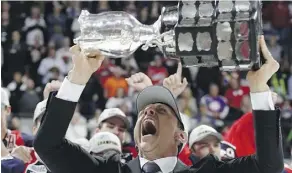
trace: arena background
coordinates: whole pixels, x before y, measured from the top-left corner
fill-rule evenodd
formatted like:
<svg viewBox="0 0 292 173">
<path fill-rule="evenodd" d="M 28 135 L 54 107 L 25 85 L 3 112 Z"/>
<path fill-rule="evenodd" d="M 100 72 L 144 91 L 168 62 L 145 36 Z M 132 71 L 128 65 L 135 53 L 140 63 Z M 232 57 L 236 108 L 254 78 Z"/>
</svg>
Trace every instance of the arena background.
<svg viewBox="0 0 292 173">
<path fill-rule="evenodd" d="M 9 120 L 9 129 L 19 129 L 24 132 L 31 133 L 33 112 L 37 103 L 42 100 L 42 92 L 45 84 L 53 79 L 62 80 L 71 67 L 69 48 L 72 44 L 73 38 L 77 37 L 80 31 L 77 19 L 81 9 L 88 9 L 92 14 L 111 10 L 123 10 L 133 15 L 143 24 L 152 24 L 157 20 L 162 6 L 178 4 L 176 1 L 92 1 L 53 1 L 1 1 L 1 79 L 2 85 L 10 94 L 10 102 L 12 106 L 12 115 Z M 141 71 L 147 73 L 152 80 L 154 84 L 160 84 L 164 78 L 176 71 L 176 62 L 163 56 L 157 49 L 152 49 L 146 52 L 138 49 L 133 56 L 123 59 L 113 59 L 108 57 L 101 68 L 92 77 L 82 95 L 76 112 L 69 128 L 73 137 L 80 136 L 90 138 L 96 126 L 96 120 L 101 110 L 111 107 L 120 107 L 127 115 L 133 125 L 136 119 L 134 104 L 136 93 L 125 83 L 125 78 L 136 72 Z M 245 72 L 221 73 L 218 68 L 191 68 L 183 70 L 183 74 L 188 80 L 189 86 L 186 90 L 178 99 L 180 109 L 189 119 L 189 129 L 200 124 L 207 124 L 212 126 L 224 133 L 232 123 L 250 108 L 250 104 L 248 96 L 242 98 L 237 96 L 244 95 L 246 90 Z M 281 65 L 280 70 L 274 75 L 269 83 L 271 87 L 279 96 L 277 105 L 282 108 L 282 120 L 284 153 L 288 163 L 292 153 L 292 66 L 292 2 L 284 2 L 280 1 L 274 2 L 263 2 L 263 13 L 265 37 L 272 55 Z M 215 111 L 211 114 L 203 110 L 204 101 L 203 97 L 209 93 L 209 87 L 212 83 L 211 92 L 216 93 L 216 87 L 220 88 L 218 94 L 234 102 L 222 106 L 229 108 L 229 112 L 221 118 L 216 111 L 216 104 L 209 108 Z M 239 93 L 232 90 L 232 86 L 239 84 L 242 89 Z M 132 142 L 130 129 L 128 142 Z"/>
</svg>

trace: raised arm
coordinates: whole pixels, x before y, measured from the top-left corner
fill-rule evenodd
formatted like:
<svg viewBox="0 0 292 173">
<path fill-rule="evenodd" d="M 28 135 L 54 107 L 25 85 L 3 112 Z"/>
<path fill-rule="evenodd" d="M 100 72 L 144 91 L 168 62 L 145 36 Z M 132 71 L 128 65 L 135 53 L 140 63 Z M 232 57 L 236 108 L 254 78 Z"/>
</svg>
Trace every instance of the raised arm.
<svg viewBox="0 0 292 173">
<path fill-rule="evenodd" d="M 219 163 L 218 166 L 223 172 L 228 173 L 278 173 L 282 172 L 284 164 L 283 161 L 283 157 L 282 140 L 280 124 L 280 110 L 276 109 L 275 108 L 273 103 L 272 94 L 267 84 L 267 82 L 271 77 L 278 69 L 279 65 L 273 58 L 267 48 L 263 36 L 260 41 L 260 46 L 264 56 L 266 63 L 257 71 L 250 71 L 247 76 L 248 81 L 250 86 L 251 94 L 250 92 L 253 111 L 254 119 L 255 136 L 256 146 L 256 154 L 251 156 L 245 157 L 240 158 L 232 160 L 226 163 Z"/>
<path fill-rule="evenodd" d="M 87 57 L 81 52 L 79 46 L 73 46 L 71 49 L 74 66 L 72 70 L 63 82 L 56 96 L 51 96 L 48 100 L 47 108 L 40 127 L 34 142 L 34 146 L 36 151 L 40 157 L 52 172 L 70 172 L 74 173 L 87 172 L 103 172 L 103 160 L 94 158 L 88 153 L 80 147 L 65 139 L 65 135 L 73 115 L 76 105 L 83 90 L 92 73 L 98 69 L 102 63 L 103 57 L 99 52 L 95 52 L 91 57 Z"/>
</svg>

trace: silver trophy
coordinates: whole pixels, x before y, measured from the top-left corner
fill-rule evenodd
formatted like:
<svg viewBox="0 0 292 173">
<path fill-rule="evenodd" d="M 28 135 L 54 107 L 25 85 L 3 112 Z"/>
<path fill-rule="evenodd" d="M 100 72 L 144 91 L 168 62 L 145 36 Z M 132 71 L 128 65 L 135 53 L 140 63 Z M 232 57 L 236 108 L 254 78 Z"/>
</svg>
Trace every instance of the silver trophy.
<svg viewBox="0 0 292 173">
<path fill-rule="evenodd" d="M 87 10 L 82 10 L 81 14 L 78 19 L 80 26 L 81 34 L 78 38 L 74 39 L 74 43 L 79 45 L 82 51 L 83 51 L 87 54 L 97 49 L 101 51 L 104 55 L 117 58 L 127 57 L 136 51 L 136 49 L 142 45 L 144 45 L 144 51 L 150 46 L 154 46 L 154 41 L 157 45 L 160 37 L 164 35 L 160 34 L 161 22 L 159 18 L 153 25 L 145 25 L 141 24 L 138 20 L 131 15 L 125 12 L 121 11 L 115 11 L 105 12 L 97 14 L 90 14 Z"/>
<path fill-rule="evenodd" d="M 261 33 L 261 5 L 260 1 L 204 1 L 189 0 L 185 1 L 179 1 L 177 6 L 163 7 L 161 14 L 157 21 L 152 25 L 147 25 L 141 24 L 138 20 L 128 13 L 120 11 L 113 11 L 96 14 L 91 14 L 84 9 L 78 19 L 80 26 L 81 34 L 79 38 L 74 39 L 74 43 L 79 45 L 83 51 L 87 54 L 96 49 L 100 50 L 104 55 L 116 58 L 121 58 L 130 56 L 142 45 L 142 49 L 146 51 L 150 47 L 157 47 L 163 52 L 166 57 L 179 59 L 185 67 L 198 66 L 205 66 L 209 67 L 218 66 L 223 70 L 248 70 L 252 68 L 257 69 L 261 66 L 261 60 L 258 52 L 258 37 Z"/>
</svg>

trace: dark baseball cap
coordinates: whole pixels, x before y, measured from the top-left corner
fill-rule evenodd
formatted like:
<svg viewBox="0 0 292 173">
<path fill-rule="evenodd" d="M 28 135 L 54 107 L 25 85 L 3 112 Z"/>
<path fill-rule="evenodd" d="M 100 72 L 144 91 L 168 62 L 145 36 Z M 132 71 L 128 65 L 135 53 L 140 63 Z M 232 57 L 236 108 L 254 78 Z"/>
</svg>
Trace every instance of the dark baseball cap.
<svg viewBox="0 0 292 173">
<path fill-rule="evenodd" d="M 175 113 L 175 115 L 177 119 L 181 125 L 182 130 L 184 130 L 184 125 L 181 118 L 179 110 L 177 105 L 176 100 L 170 90 L 162 86 L 149 86 L 140 92 L 137 97 L 136 103 L 138 114 L 142 110 L 147 106 L 151 104 L 159 103 L 164 104 L 172 108 Z"/>
</svg>

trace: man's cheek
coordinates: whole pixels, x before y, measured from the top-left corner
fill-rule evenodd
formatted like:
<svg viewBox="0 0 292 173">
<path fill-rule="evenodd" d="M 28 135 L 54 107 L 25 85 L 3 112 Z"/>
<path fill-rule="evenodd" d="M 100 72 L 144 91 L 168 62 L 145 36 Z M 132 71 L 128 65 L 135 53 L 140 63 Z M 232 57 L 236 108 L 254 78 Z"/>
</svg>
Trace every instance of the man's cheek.
<svg viewBox="0 0 292 173">
<path fill-rule="evenodd" d="M 203 147 L 199 149 L 200 157 L 202 158 L 208 155 L 210 152 L 208 148 L 209 147 Z"/>
</svg>

